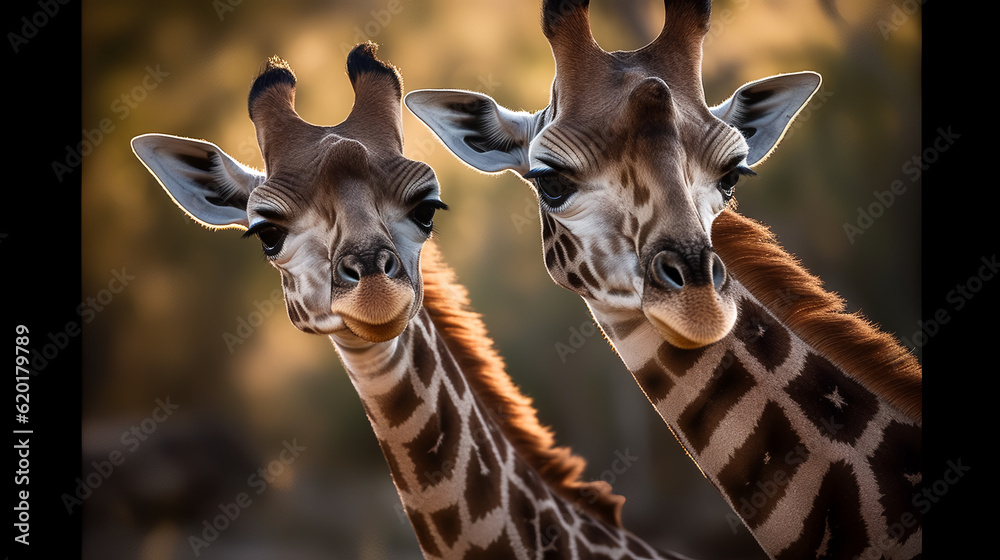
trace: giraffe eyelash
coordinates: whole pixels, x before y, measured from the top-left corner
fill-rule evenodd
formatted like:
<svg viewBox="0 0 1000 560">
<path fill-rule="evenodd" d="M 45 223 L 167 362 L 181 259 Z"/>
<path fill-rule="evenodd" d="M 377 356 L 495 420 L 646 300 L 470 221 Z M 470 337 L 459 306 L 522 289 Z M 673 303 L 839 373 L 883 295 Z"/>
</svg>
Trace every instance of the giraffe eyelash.
<svg viewBox="0 0 1000 560">
<path fill-rule="evenodd" d="M 575 182 L 564 172 L 558 168 L 550 167 L 538 167 L 524 174 L 523 177 L 531 181 L 541 204 L 550 212 L 558 212 L 564 210 L 569 203 L 572 196 L 578 190 Z"/>
<path fill-rule="evenodd" d="M 741 177 L 746 176 L 753 177 L 757 176 L 756 172 L 745 166 L 739 165 L 728 172 L 716 182 L 716 187 L 722 196 L 724 203 L 728 204 L 732 200 L 735 193 L 735 187 Z"/>
<path fill-rule="evenodd" d="M 280 255 L 286 237 L 288 232 L 283 228 L 266 221 L 261 221 L 249 227 L 247 231 L 240 238 L 245 238 L 256 236 L 261 243 L 264 255 L 267 259 L 272 260 Z"/>
<path fill-rule="evenodd" d="M 433 219 L 437 210 L 448 210 L 448 205 L 438 199 L 425 199 L 416 205 L 410 214 L 410 218 L 419 229 L 429 236 L 437 233 Z M 425 212 L 429 212 L 430 216 L 423 216 Z"/>
</svg>

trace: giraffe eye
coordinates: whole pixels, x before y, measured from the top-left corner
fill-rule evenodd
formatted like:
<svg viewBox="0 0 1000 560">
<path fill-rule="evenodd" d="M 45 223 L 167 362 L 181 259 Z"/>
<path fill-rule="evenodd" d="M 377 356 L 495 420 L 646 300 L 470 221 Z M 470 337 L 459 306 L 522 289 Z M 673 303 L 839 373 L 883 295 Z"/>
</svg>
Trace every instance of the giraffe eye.
<svg viewBox="0 0 1000 560">
<path fill-rule="evenodd" d="M 550 173 L 535 177 L 535 181 L 538 188 L 538 192 L 540 196 L 550 207 L 554 208 L 560 206 L 577 190 L 575 184 L 565 176 L 559 173 Z"/>
<path fill-rule="evenodd" d="M 728 202 L 733 197 L 736 185 L 742 173 L 737 168 L 728 173 L 721 179 L 718 182 L 716 186 L 722 195 L 725 202 Z"/>
<path fill-rule="evenodd" d="M 730 201 L 734 194 L 736 184 L 742 176 L 754 177 L 758 174 L 744 165 L 738 165 L 720 179 L 716 184 L 716 186 L 722 195 L 725 203 Z"/>
<path fill-rule="evenodd" d="M 426 234 L 430 235 L 433 230 L 433 219 L 437 210 L 446 210 L 448 206 L 439 200 L 431 199 L 427 199 L 417 205 L 410 215 L 411 220 Z"/>
<path fill-rule="evenodd" d="M 261 243 L 265 256 L 272 258 L 276 257 L 281 251 L 284 242 L 288 232 L 282 228 L 266 222 L 263 222 L 252 227 L 245 233 L 243 237 L 247 237 L 253 235 L 257 236 Z"/>
</svg>

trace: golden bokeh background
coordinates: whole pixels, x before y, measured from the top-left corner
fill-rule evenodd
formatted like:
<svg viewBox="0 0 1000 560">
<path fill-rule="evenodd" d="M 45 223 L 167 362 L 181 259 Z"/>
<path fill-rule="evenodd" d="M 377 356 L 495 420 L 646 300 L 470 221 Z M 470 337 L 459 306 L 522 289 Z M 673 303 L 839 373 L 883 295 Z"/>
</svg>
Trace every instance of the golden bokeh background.
<svg viewBox="0 0 1000 560">
<path fill-rule="evenodd" d="M 405 89 L 462 88 L 487 93 L 509 108 L 535 111 L 546 106 L 553 72 L 551 53 L 539 29 L 539 0 L 383 0 L 258 2 L 246 0 L 128 2 L 105 0 L 83 6 L 83 129 L 106 129 L 83 164 L 83 295 L 97 301 L 84 326 L 84 478 L 116 450 L 125 459 L 84 501 L 84 557 L 153 560 L 189 558 L 419 558 L 418 548 L 363 410 L 328 340 L 296 331 L 285 316 L 277 273 L 261 258 L 259 244 L 231 231 L 211 232 L 183 216 L 131 152 L 129 140 L 140 133 L 159 132 L 208 139 L 248 165 L 262 166 L 245 105 L 250 82 L 266 57 L 276 54 L 290 62 L 298 78 L 296 109 L 307 121 L 334 125 L 348 114 L 354 97 L 344 70 L 345 53 L 357 42 L 370 39 L 381 45 L 379 56 L 401 69 Z M 920 154 L 920 15 L 887 0 L 732 0 L 714 2 L 713 25 L 705 45 L 704 75 L 709 105 L 721 102 L 743 82 L 782 72 L 814 69 L 824 76 L 824 85 L 772 157 L 737 191 L 740 212 L 770 224 L 784 244 L 849 305 L 891 331 L 912 340 L 920 314 L 920 185 L 906 163 Z M 407 156 L 433 165 L 451 210 L 437 217 L 438 243 L 484 318 L 516 382 L 535 400 L 542 420 L 589 462 L 586 479 L 606 478 L 626 497 L 625 526 L 653 543 L 698 557 L 763 558 L 745 529 L 732 530 L 726 505 L 686 456 L 593 325 L 582 300 L 552 283 L 542 267 L 536 203 L 528 188 L 514 175 L 484 176 L 460 164 L 409 112 L 404 114 Z M 591 6 L 595 38 L 607 50 L 639 48 L 659 32 L 664 7 L 654 0 L 600 1 Z M 191 541 L 243 491 L 253 501 L 196 555 Z M 870 222 L 859 222 L 859 207 L 872 216 L 894 180 L 907 187 Z M 291 443 L 305 448 L 287 465 L 278 458 Z M 255 472 L 271 467 L 265 487 L 253 483 Z M 862 233 L 850 237 L 844 224 L 860 225 Z M 619 456 L 635 457 L 624 469 Z M 156 409 L 169 402 L 170 415 Z"/>
</svg>

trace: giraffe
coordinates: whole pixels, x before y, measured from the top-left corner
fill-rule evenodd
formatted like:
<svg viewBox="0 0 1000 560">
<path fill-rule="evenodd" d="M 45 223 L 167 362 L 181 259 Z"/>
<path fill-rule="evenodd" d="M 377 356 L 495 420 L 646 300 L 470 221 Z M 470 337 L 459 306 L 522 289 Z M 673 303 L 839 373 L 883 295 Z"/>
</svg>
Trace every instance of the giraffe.
<svg viewBox="0 0 1000 560">
<path fill-rule="evenodd" d="M 300 118 L 294 108 L 295 76 L 286 61 L 271 57 L 250 88 L 248 106 L 266 168 L 264 173 L 243 165 L 210 142 L 159 134 L 145 134 L 132 139 L 133 151 L 185 213 L 208 228 L 244 230 L 244 237 L 257 237 L 267 260 L 280 272 L 288 317 L 299 330 L 329 336 L 361 399 L 422 552 L 426 558 L 688 558 L 680 554 L 659 552 L 621 527 L 620 512 L 624 500 L 603 481 L 581 481 L 585 461 L 565 447 L 555 447 L 552 432 L 538 422 L 535 409 L 507 375 L 478 315 L 468 308 L 467 295 L 431 240 L 435 211 L 445 209 L 434 172 L 428 165 L 403 157 L 401 82 L 397 69 L 375 57 L 376 46 L 371 42 L 357 45 L 347 57 L 347 70 L 356 95 L 350 115 L 337 126 L 316 126 Z"/>
<path fill-rule="evenodd" d="M 812 71 L 784 74 L 747 83 L 721 104 L 708 107 L 701 82 L 702 43 L 711 22 L 709 0 L 665 0 L 665 23 L 657 39 L 639 50 L 606 52 L 591 37 L 588 0 L 543 1 L 542 26 L 557 65 L 548 106 L 535 113 L 507 110 L 487 95 L 459 90 L 418 90 L 407 95 L 405 103 L 461 161 L 484 173 L 515 171 L 528 182 L 539 200 L 544 265 L 555 283 L 582 296 L 604 334 L 675 437 L 771 558 L 867 558 L 907 559 L 921 556 L 923 514 L 911 503 L 921 486 L 921 368 L 911 353 L 859 315 L 844 313 L 844 304 L 783 249 L 765 226 L 736 213 L 731 202 L 737 182 L 770 154 L 793 119 L 819 87 L 822 78 Z"/>
</svg>

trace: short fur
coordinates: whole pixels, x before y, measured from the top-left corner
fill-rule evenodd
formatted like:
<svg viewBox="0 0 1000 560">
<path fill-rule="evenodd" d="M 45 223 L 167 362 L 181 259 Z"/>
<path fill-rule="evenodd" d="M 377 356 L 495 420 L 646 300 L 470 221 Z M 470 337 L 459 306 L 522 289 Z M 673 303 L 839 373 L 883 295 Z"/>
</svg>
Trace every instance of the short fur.
<svg viewBox="0 0 1000 560">
<path fill-rule="evenodd" d="M 856 377 L 858 381 L 917 421 L 922 421 L 921 369 L 916 359 L 892 335 L 879 331 L 861 315 L 844 313 L 845 303 L 838 295 L 827 292 L 819 279 L 807 272 L 796 258 L 786 252 L 778 243 L 773 233 L 765 226 L 727 209 L 714 221 L 712 233 L 713 245 L 729 272 L 801 339 Z"/>
<path fill-rule="evenodd" d="M 498 355 L 479 315 L 468 309 L 467 290 L 455 281 L 454 272 L 444 263 L 434 242 L 428 242 L 422 251 L 421 264 L 424 287 L 423 304 L 467 377 L 468 382 L 487 411 L 502 411 L 504 417 L 496 419 L 507 439 L 514 444 L 519 453 L 544 479 L 560 495 L 601 520 L 615 526 L 621 527 L 621 511 L 625 498 L 611 492 L 611 486 L 602 481 L 585 482 L 579 479 L 587 462 L 566 447 L 555 447 L 552 431 L 539 423 L 530 399 L 522 394 L 506 372 L 502 358 Z"/>
<path fill-rule="evenodd" d="M 589 9 L 589 0 L 544 0 L 542 8 L 542 27 L 544 35 L 551 39 L 556 33 L 557 28 L 559 27 L 567 16 L 577 13 L 578 10 L 582 10 L 586 19 L 586 14 Z"/>
<path fill-rule="evenodd" d="M 402 76 L 394 66 L 377 58 L 376 54 L 378 47 L 375 43 L 369 41 L 355 46 L 348 55 L 346 65 L 349 78 L 352 84 L 356 86 L 358 78 L 363 74 L 369 74 L 381 75 L 393 82 L 395 91 L 398 95 L 402 94 Z"/>
<path fill-rule="evenodd" d="M 265 63 L 258 75 L 252 83 L 250 91 L 248 95 L 248 114 L 253 121 L 253 108 L 255 103 L 262 93 L 279 84 L 282 84 L 289 88 L 294 89 L 296 84 L 296 79 L 292 70 L 286 61 L 277 56 L 271 56 Z"/>
<path fill-rule="evenodd" d="M 711 12 L 711 0 L 690 0 L 685 2 L 668 0 L 664 2 L 666 12 L 664 28 L 660 33 L 689 33 L 693 32 L 703 36 L 709 31 Z"/>
</svg>

